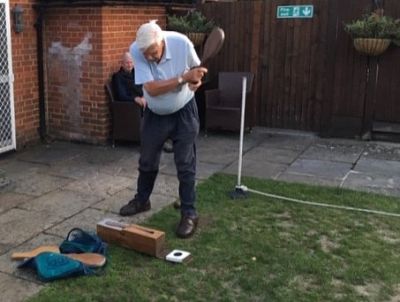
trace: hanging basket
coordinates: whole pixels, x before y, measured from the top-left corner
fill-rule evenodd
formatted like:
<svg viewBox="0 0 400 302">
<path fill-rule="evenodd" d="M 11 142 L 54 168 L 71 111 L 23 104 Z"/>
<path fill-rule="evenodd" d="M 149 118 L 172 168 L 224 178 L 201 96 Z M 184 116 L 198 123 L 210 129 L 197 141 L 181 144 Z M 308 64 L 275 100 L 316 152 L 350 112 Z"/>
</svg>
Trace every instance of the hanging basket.
<svg viewBox="0 0 400 302">
<path fill-rule="evenodd" d="M 195 47 L 196 46 L 201 46 L 203 44 L 206 34 L 204 33 L 197 33 L 193 32 L 191 33 L 186 33 L 187 37 L 191 40 Z"/>
<path fill-rule="evenodd" d="M 389 46 L 392 40 L 388 39 L 366 38 L 357 38 L 355 39 L 354 40 L 354 46 L 356 50 L 363 54 L 365 54 L 371 56 L 376 56 L 382 54 Z"/>
</svg>

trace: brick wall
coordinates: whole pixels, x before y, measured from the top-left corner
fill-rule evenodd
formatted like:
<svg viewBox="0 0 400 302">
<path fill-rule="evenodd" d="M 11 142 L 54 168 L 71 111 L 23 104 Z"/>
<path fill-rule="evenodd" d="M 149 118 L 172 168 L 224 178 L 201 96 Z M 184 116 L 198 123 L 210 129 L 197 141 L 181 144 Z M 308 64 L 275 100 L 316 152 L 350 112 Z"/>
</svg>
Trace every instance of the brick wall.
<svg viewBox="0 0 400 302">
<path fill-rule="evenodd" d="M 105 95 L 104 84 L 112 72 L 118 70 L 121 57 L 135 38 L 135 33 L 139 25 L 151 19 L 158 19 L 161 26 L 165 26 L 165 7 L 104 6 L 103 7 L 83 8 L 72 7 L 62 8 L 48 8 L 45 19 L 45 52 L 47 87 L 47 118 L 48 134 L 56 138 L 81 141 L 93 143 L 106 143 L 110 133 L 110 122 L 109 101 Z"/>
<path fill-rule="evenodd" d="M 19 33 L 15 33 L 12 20 L 12 12 L 10 12 L 11 20 L 11 41 L 14 79 L 14 102 L 15 114 L 16 134 L 17 148 L 21 148 L 30 143 L 37 142 L 39 138 L 39 134 L 38 130 L 39 124 L 38 82 L 37 77 L 37 55 L 36 30 L 33 25 L 36 21 L 36 14 L 32 7 L 34 0 L 21 0 L 23 1 L 10 0 L 10 11 L 17 3 L 23 7 L 24 11 L 24 18 L 25 28 L 23 32 Z"/>
<path fill-rule="evenodd" d="M 46 117 L 47 133 L 52 138 L 82 141 L 93 143 L 106 143 L 110 134 L 110 116 L 108 100 L 104 91 L 104 84 L 113 72 L 119 69 L 120 58 L 135 38 L 135 33 L 140 24 L 156 18 L 162 27 L 166 25 L 165 8 L 160 6 L 125 6 L 80 7 L 47 8 L 44 18 L 44 44 Z M 23 7 L 25 27 L 23 33 L 14 33 L 11 17 L 11 39 L 14 80 L 14 100 L 16 131 L 17 149 L 39 141 L 39 97 L 38 84 L 37 35 L 34 25 L 38 17 L 32 5 L 38 2 L 34 0 L 10 0 L 10 11 L 17 3 Z"/>
</svg>

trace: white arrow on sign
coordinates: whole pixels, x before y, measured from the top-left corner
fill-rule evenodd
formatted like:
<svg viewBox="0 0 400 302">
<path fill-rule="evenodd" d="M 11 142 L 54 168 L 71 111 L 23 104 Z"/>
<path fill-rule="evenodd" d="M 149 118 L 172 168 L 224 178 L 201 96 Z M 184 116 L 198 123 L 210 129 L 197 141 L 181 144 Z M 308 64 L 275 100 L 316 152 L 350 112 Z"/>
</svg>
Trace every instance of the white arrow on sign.
<svg viewBox="0 0 400 302">
<path fill-rule="evenodd" d="M 304 8 L 302 12 L 303 12 L 303 15 L 307 16 L 311 14 L 311 9 L 309 7 L 305 7 L 307 8 Z"/>
</svg>

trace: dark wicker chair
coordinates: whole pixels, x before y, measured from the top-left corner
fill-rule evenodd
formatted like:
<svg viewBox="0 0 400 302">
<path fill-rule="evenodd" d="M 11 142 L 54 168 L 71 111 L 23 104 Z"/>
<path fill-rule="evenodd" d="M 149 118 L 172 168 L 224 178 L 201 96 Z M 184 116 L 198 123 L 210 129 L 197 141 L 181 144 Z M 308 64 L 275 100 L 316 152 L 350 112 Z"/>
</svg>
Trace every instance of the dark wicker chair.
<svg viewBox="0 0 400 302">
<path fill-rule="evenodd" d="M 122 102 L 115 99 L 112 87 L 111 81 L 109 81 L 105 84 L 105 88 L 110 100 L 111 109 L 112 117 L 112 142 L 115 147 L 115 140 L 121 140 L 135 142 L 140 142 L 140 133 L 141 111 L 140 107 L 134 102 Z"/>
<path fill-rule="evenodd" d="M 205 130 L 213 129 L 217 129 L 235 131 L 240 131 L 241 115 L 242 91 L 242 85 L 243 77 L 247 77 L 246 96 L 250 94 L 252 87 L 254 76 L 254 74 L 249 72 L 220 72 L 218 75 L 218 87 L 219 88 L 205 91 Z M 250 122 L 245 118 L 245 127 L 251 127 Z M 249 109 L 248 103 L 245 109 Z"/>
</svg>

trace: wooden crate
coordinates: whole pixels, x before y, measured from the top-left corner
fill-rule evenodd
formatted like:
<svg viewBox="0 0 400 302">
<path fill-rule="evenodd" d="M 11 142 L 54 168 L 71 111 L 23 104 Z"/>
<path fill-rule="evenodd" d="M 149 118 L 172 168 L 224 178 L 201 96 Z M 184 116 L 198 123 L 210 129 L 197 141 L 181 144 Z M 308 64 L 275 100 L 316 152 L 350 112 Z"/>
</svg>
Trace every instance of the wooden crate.
<svg viewBox="0 0 400 302">
<path fill-rule="evenodd" d="M 133 224 L 126 224 L 107 218 L 97 223 L 97 233 L 100 238 L 106 242 L 116 244 L 126 248 L 135 250 L 155 257 L 162 258 L 165 253 L 165 232 Z"/>
</svg>

